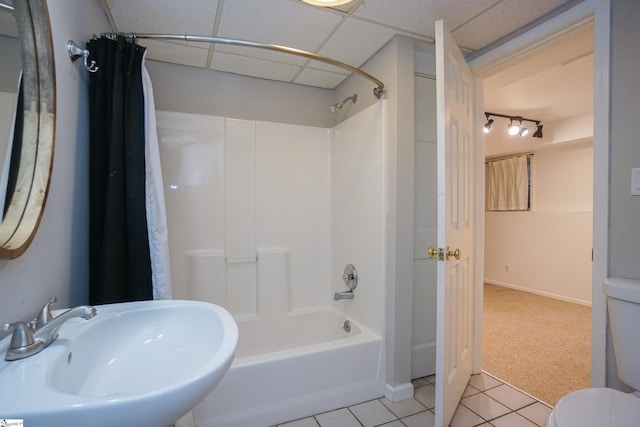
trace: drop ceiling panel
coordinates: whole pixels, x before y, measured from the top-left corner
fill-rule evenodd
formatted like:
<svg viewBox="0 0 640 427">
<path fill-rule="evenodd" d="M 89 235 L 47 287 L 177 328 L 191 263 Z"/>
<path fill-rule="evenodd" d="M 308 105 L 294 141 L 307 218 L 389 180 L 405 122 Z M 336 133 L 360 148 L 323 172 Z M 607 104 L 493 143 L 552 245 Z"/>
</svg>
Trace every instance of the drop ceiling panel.
<svg viewBox="0 0 640 427">
<path fill-rule="evenodd" d="M 117 31 L 125 32 L 154 33 L 163 33 L 211 35 L 213 30 L 218 0 L 139 0 L 135 1 L 125 0 L 106 0 L 117 27 Z"/>
<path fill-rule="evenodd" d="M 436 0 L 429 2 L 427 13 L 429 17 L 428 24 L 429 35 L 433 37 L 434 33 L 435 21 L 443 18 L 450 31 L 453 31 L 476 17 L 500 2 L 499 0 Z"/>
<path fill-rule="evenodd" d="M 227 0 L 224 4 L 220 25 L 216 36 L 234 38 L 266 43 L 282 45 L 303 50 L 315 52 L 329 35 L 342 18 L 334 12 L 319 11 L 296 2 L 279 0 L 243 1 L 231 1 Z"/>
<path fill-rule="evenodd" d="M 541 17 L 567 2 L 566 0 L 548 0 L 542 1 L 520 0 L 501 1 L 452 33 L 458 45 L 473 49 L 479 49 L 486 46 L 504 36 L 508 35 L 535 20 Z"/>
<path fill-rule="evenodd" d="M 349 19 L 344 22 L 336 31 L 331 38 L 319 51 L 321 55 L 329 57 L 356 67 L 360 67 L 364 63 L 371 57 L 394 36 L 395 31 L 385 27 L 355 19 Z M 327 67 L 321 67 L 322 70 Z"/>
<path fill-rule="evenodd" d="M 426 0 L 367 0 L 355 11 L 354 16 L 365 18 L 380 23 L 384 23 L 395 28 L 423 35 L 433 34 L 433 28 L 428 28 L 429 16 L 429 5 L 430 1 Z"/>
</svg>

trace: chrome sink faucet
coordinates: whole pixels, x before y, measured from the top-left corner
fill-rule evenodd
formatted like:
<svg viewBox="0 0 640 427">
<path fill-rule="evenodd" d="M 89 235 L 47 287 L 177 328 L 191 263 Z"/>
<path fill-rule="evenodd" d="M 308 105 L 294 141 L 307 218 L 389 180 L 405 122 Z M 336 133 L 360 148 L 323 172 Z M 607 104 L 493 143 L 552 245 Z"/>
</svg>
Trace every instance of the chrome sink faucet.
<svg viewBox="0 0 640 427">
<path fill-rule="evenodd" d="M 37 318 L 27 324 L 23 322 L 18 322 L 4 325 L 1 331 L 5 331 L 13 330 L 11 342 L 5 356 L 5 360 L 10 361 L 17 360 L 31 356 L 38 353 L 55 341 L 58 336 L 58 331 L 61 326 L 72 318 L 81 317 L 87 320 L 96 316 L 97 312 L 94 307 L 86 305 L 74 307 L 68 310 L 54 318 L 51 314 L 50 310 L 50 306 L 58 300 L 54 296 L 40 311 Z"/>
<path fill-rule="evenodd" d="M 58 330 L 64 323 L 73 318 L 80 317 L 88 320 L 96 316 L 97 312 L 93 306 L 84 305 L 72 308 L 52 319 L 41 326 L 36 328 L 33 333 L 35 340 L 40 340 L 44 343 L 44 347 L 46 347 L 56 340 L 58 334 Z"/>
</svg>

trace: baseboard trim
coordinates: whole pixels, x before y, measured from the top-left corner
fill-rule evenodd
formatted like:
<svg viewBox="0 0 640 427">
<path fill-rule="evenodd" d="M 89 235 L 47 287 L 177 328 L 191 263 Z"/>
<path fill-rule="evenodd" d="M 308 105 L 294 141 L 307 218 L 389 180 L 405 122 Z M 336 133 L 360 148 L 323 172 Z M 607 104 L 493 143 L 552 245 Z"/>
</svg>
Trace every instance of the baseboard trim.
<svg viewBox="0 0 640 427">
<path fill-rule="evenodd" d="M 412 398 L 414 394 L 414 389 L 413 384 L 409 382 L 398 385 L 385 384 L 385 396 L 389 401 L 394 402 L 398 401 Z"/>
<path fill-rule="evenodd" d="M 510 288 L 516 290 L 530 293 L 542 296 L 567 302 L 573 303 L 585 306 L 592 307 L 592 302 L 575 298 L 565 296 L 543 291 L 536 290 L 528 288 L 522 287 L 508 283 L 490 279 L 485 278 L 484 282 L 488 284 Z"/>
</svg>

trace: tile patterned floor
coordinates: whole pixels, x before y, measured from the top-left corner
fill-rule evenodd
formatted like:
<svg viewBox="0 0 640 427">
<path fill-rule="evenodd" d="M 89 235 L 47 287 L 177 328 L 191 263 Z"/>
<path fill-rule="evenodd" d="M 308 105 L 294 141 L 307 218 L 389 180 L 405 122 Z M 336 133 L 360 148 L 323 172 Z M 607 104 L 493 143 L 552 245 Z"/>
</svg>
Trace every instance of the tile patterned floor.
<svg viewBox="0 0 640 427">
<path fill-rule="evenodd" d="M 467 388 L 450 424 L 450 427 L 543 427 L 551 408 L 546 404 L 485 373 L 471 376 Z M 282 424 L 277 427 L 430 427 L 434 426 L 435 386 L 435 376 L 414 380 L 414 398 L 392 403 L 385 398 L 370 401 Z"/>
</svg>

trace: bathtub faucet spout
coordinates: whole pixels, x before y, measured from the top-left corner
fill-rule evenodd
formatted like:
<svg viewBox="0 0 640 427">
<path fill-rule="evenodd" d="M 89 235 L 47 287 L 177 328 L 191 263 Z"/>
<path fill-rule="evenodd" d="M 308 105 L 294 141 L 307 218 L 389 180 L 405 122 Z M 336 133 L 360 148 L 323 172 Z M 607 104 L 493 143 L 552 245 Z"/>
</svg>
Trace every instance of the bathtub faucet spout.
<svg viewBox="0 0 640 427">
<path fill-rule="evenodd" d="M 334 295 L 334 300 L 347 299 L 353 299 L 354 297 L 354 293 L 352 289 L 349 289 L 349 290 L 341 292 L 335 292 Z"/>
</svg>

